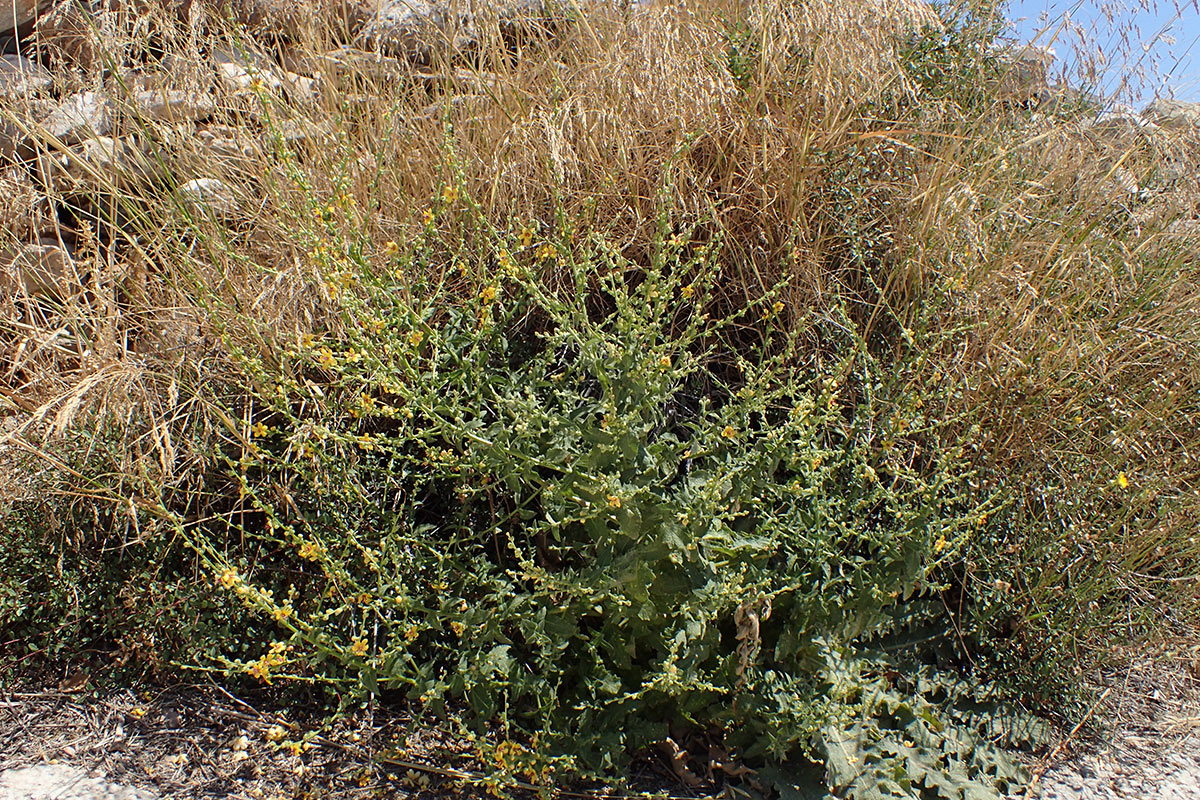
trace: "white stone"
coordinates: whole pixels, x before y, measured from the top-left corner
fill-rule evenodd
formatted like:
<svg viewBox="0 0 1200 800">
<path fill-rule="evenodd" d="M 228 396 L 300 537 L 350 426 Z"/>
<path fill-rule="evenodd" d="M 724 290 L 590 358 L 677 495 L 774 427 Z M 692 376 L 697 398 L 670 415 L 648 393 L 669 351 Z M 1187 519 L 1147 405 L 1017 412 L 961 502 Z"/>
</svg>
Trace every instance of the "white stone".
<svg viewBox="0 0 1200 800">
<path fill-rule="evenodd" d="M 193 210 L 210 213 L 219 220 L 224 220 L 235 216 L 238 210 L 237 198 L 229 185 L 215 178 L 199 178 L 187 182 L 178 188 L 180 195 Z"/>
<path fill-rule="evenodd" d="M 19 55 L 9 54 L 0 57 L 0 96 L 39 94 L 49 91 L 54 86 L 54 79 L 51 73 L 42 66 Z"/>
<path fill-rule="evenodd" d="M 165 122 L 194 122 L 210 118 L 215 113 L 215 104 L 212 97 L 189 91 L 162 89 L 152 89 L 137 92 L 134 97 L 135 103 L 140 113 L 151 120 Z"/>
<path fill-rule="evenodd" d="M 430 63 L 436 56 L 449 57 L 465 50 L 479 39 L 481 21 L 489 20 L 511 25 L 524 17 L 543 15 L 547 9 L 543 0 L 380 0 L 378 9 L 365 25 L 359 39 L 364 46 L 421 63 Z"/>
<path fill-rule="evenodd" d="M 147 183 L 157 171 L 153 162 L 130 138 L 118 139 L 107 137 L 93 137 L 65 151 L 48 154 L 39 160 L 39 164 L 44 164 L 43 170 L 50 178 L 50 183 L 59 191 L 68 191 L 82 185 L 89 187 L 112 188 L 116 185 L 138 185 Z"/>
<path fill-rule="evenodd" d="M 1164 127 L 1179 129 L 1200 129 L 1200 103 L 1187 102 L 1160 98 L 1148 104 L 1142 112 L 1142 116 Z"/>
<path fill-rule="evenodd" d="M 88 138 L 107 135 L 111 130 L 112 114 L 110 101 L 99 93 L 92 91 L 81 91 L 67 98 L 42 122 L 41 129 L 45 135 L 66 144 L 72 144 Z"/>
</svg>

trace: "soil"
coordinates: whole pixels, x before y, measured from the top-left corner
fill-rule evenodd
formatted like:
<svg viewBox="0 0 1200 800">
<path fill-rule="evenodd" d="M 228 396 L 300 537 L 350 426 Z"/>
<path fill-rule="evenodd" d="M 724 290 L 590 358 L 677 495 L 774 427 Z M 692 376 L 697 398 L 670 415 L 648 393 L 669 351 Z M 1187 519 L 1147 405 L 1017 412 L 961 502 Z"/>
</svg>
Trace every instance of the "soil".
<svg viewBox="0 0 1200 800">
<path fill-rule="evenodd" d="M 391 797 L 432 798 L 486 796 L 470 778 L 477 767 L 465 745 L 445 731 L 400 714 L 360 710 L 315 734 L 318 721 L 290 711 L 296 707 L 268 697 L 242 698 L 216 685 L 163 687 L 152 692 L 72 690 L 68 688 L 10 693 L 0 701 L 0 800 L 156 800 L 160 798 L 229 798 L 233 800 L 300 800 Z M 1054 748 L 1027 761 L 1036 781 L 1027 796 L 1058 800 L 1200 800 L 1200 685 L 1190 656 L 1148 659 L 1106 676 L 1086 725 L 1063 733 Z M 650 764 L 634 778 L 637 788 L 676 797 L 712 796 L 710 791 L 682 786 L 666 768 Z M 589 792 L 568 792 L 569 797 L 599 797 Z"/>
</svg>

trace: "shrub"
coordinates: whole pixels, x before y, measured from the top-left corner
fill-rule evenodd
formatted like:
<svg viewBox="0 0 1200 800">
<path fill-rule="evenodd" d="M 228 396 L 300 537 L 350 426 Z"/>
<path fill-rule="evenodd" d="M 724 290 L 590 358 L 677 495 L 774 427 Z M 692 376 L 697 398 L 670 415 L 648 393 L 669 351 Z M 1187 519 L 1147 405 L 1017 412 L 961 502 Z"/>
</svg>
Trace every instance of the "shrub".
<svg viewBox="0 0 1200 800">
<path fill-rule="evenodd" d="M 314 250 L 341 309 L 338 324 L 256 352 L 236 351 L 249 396 L 223 408 L 230 442 L 218 455 L 243 500 L 218 517 L 196 525 L 161 508 L 200 556 L 214 582 L 281 627 L 283 636 L 257 659 L 227 663 L 259 679 L 318 678 L 355 694 L 397 691 L 433 710 L 464 703 L 476 728 L 498 719 L 526 777 L 543 781 L 542 766 L 610 777 L 637 750 L 666 739 L 677 725 L 724 731 L 726 745 L 754 762 L 809 758 L 826 764 L 830 785 L 903 795 L 913 786 L 1006 787 L 1019 773 L 949 698 L 956 668 L 945 568 L 983 523 L 995 500 L 972 490 L 960 440 L 928 409 L 945 399 L 902 385 L 866 345 L 856 323 L 841 312 L 783 321 L 776 291 L 725 315 L 705 312 L 722 277 L 712 247 L 671 231 L 669 204 L 650 264 L 632 264 L 602 235 L 560 226 L 536 235 L 528 225 L 491 233 L 487 248 L 478 245 L 487 222 L 464 209 L 465 224 L 430 225 L 409 249 L 378 258 L 336 237 Z M 418 284 L 430 262 L 455 259 L 467 234 L 478 259 L 444 271 L 441 285 Z M 468 204 L 449 187 L 442 200 Z"/>
</svg>

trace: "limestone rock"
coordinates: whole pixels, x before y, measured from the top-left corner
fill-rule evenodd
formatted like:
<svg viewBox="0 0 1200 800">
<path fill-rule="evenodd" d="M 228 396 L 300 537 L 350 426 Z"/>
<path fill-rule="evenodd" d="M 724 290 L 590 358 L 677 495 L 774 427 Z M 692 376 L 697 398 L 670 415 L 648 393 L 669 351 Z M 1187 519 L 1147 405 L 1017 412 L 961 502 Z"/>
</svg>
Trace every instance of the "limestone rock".
<svg viewBox="0 0 1200 800">
<path fill-rule="evenodd" d="M 210 160 L 238 162 L 252 159 L 255 155 L 255 149 L 244 129 L 222 125 L 210 125 L 196 130 L 195 141 L 200 149 Z"/>
<path fill-rule="evenodd" d="M 1192 129 L 1200 132 L 1200 103 L 1187 102 L 1160 98 L 1148 104 L 1142 112 L 1142 116 L 1163 127 L 1184 130 Z"/>
<path fill-rule="evenodd" d="M 1019 102 L 1025 102 L 1038 98 L 1044 100 L 1049 98 L 1048 74 L 1056 53 L 1051 49 L 1030 44 L 1023 46 L 1014 46 L 999 52 L 998 57 L 1003 67 L 1001 78 L 997 88 L 1001 97 Z"/>
<path fill-rule="evenodd" d="M 59 104 L 49 98 L 18 95 L 2 99 L 4 113 L 0 115 L 0 158 L 12 159 L 20 155 L 24 157 L 29 154 L 28 146 L 31 135 L 35 136 L 40 124 L 58 110 Z"/>
<path fill-rule="evenodd" d="M 236 52 L 217 48 L 211 55 L 220 81 L 229 91 L 239 91 L 251 88 L 255 81 L 260 81 L 269 91 L 281 91 L 284 83 L 277 65 L 265 58 L 251 53 Z"/>
<path fill-rule="evenodd" d="M 43 58 L 52 65 L 64 65 L 89 74 L 104 67 L 103 51 L 104 47 L 98 36 L 98 18 L 93 9 L 81 6 L 77 0 L 60 0 L 54 6 L 40 14 L 33 28 L 33 38 Z"/>
<path fill-rule="evenodd" d="M 37 161 L 43 182 L 57 192 L 68 193 L 84 188 L 89 191 L 95 188 L 108 189 L 118 186 L 146 185 L 159 173 L 158 165 L 129 137 L 121 139 L 99 136 L 86 140 L 64 151 L 42 154 Z"/>
<path fill-rule="evenodd" d="M 53 88 L 54 79 L 51 73 L 42 66 L 19 55 L 9 54 L 0 57 L 0 97 L 23 96 L 46 93 Z"/>
<path fill-rule="evenodd" d="M 197 122 L 212 117 L 215 111 L 215 103 L 210 96 L 183 90 L 151 89 L 138 92 L 134 95 L 135 105 L 140 113 L 149 120 L 160 122 Z"/>
<path fill-rule="evenodd" d="M 369 49 L 375 49 L 419 63 L 428 64 L 436 57 L 452 57 L 477 43 L 484 26 L 489 23 L 514 24 L 519 20 L 544 15 L 546 8 L 544 0 L 380 0 L 379 8 L 366 24 L 360 36 L 361 43 Z"/>
<path fill-rule="evenodd" d="M 39 11 L 50 5 L 51 0 L 1 0 L 0 5 L 0 35 L 10 34 L 15 29 L 33 20 L 37 15 Z"/>
<path fill-rule="evenodd" d="M 37 231 L 50 229 L 53 225 L 54 211 L 48 198 L 38 190 L 25 168 L 13 167 L 0 172 L 0 230 L 5 231 L 7 241 L 29 241 Z"/>
<path fill-rule="evenodd" d="M 199 178 L 187 182 L 179 187 L 179 194 L 194 213 L 207 213 L 219 220 L 227 220 L 237 215 L 238 207 L 237 199 L 231 187 L 219 179 L 211 178 Z"/>
<path fill-rule="evenodd" d="M 1108 138 L 1119 139 L 1129 136 L 1151 134 L 1160 129 L 1158 125 L 1127 110 L 1104 111 L 1087 125 L 1087 129 L 1093 134 Z"/>
<path fill-rule="evenodd" d="M 249 29 L 255 34 L 286 38 L 299 38 L 318 25 L 336 36 L 341 33 L 348 37 L 356 36 L 369 17 L 378 0 L 201 0 L 209 14 L 224 17 L 228 11 L 235 23 Z"/>
<path fill-rule="evenodd" d="M 43 237 L 38 243 L 23 245 L 0 252 L 0 271 L 9 274 L 26 295 L 33 297 L 64 299 L 70 294 L 70 285 L 77 280 L 72 254 L 55 238 Z"/>
<path fill-rule="evenodd" d="M 111 131 L 112 121 L 111 101 L 95 91 L 81 91 L 67 98 L 42 123 L 42 130 L 46 136 L 67 144 L 73 144 L 88 138 L 107 135 Z"/>
</svg>

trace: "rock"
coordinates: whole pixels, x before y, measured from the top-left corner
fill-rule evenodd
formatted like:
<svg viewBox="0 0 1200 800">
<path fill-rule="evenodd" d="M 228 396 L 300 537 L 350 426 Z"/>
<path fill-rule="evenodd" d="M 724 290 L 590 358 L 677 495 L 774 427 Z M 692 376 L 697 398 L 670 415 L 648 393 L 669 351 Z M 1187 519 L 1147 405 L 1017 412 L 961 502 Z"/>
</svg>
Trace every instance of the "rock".
<svg viewBox="0 0 1200 800">
<path fill-rule="evenodd" d="M 47 764 L 19 769 L 10 769 L 0 774 L 0 800 L 153 800 L 157 796 L 144 791 L 108 783 L 102 779 L 88 777 L 82 770 L 72 766 Z"/>
<path fill-rule="evenodd" d="M 42 66 L 19 55 L 9 54 L 0 57 L 0 98 L 21 95 L 44 94 L 54 87 L 54 76 Z"/>
<path fill-rule="evenodd" d="M 1159 130 L 1159 126 L 1139 116 L 1128 110 L 1115 110 L 1101 113 L 1093 120 L 1087 124 L 1087 129 L 1094 134 L 1109 138 L 1121 138 L 1134 135 L 1149 135 Z"/>
<path fill-rule="evenodd" d="M 1163 127 L 1186 130 L 1200 130 L 1200 103 L 1187 102 L 1160 98 L 1148 104 L 1142 112 L 1142 116 Z"/>
<path fill-rule="evenodd" d="M 231 92 L 243 92 L 251 89 L 257 81 L 267 90 L 273 93 L 284 93 L 299 102 L 310 102 L 317 97 L 317 81 L 309 76 L 297 74 L 283 69 L 270 60 L 252 53 L 242 53 L 219 49 L 212 54 L 219 81 Z"/>
<path fill-rule="evenodd" d="M 195 138 L 200 148 L 210 159 L 231 161 L 235 162 L 253 158 L 256 152 L 255 148 L 248 138 L 248 134 L 244 129 L 221 125 L 210 125 L 196 131 Z"/>
<path fill-rule="evenodd" d="M 96 137 L 84 141 L 64 152 L 55 154 L 57 169 L 51 178 L 57 191 L 67 192 L 81 186 L 89 188 L 112 188 L 117 185 L 128 186 L 143 185 L 149 182 L 158 171 L 157 166 L 131 138 L 117 139 L 106 137 Z"/>
<path fill-rule="evenodd" d="M 283 80 L 278 74 L 279 68 L 269 60 L 251 53 L 241 53 L 218 48 L 211 54 L 220 82 L 231 91 L 239 91 L 251 88 L 256 80 L 261 82 L 269 90 L 278 91 L 283 88 Z"/>
<path fill-rule="evenodd" d="M 27 146 L 32 136 L 36 137 L 41 122 L 55 112 L 59 107 L 55 101 L 46 98 L 23 96 L 3 98 L 4 113 L 0 115 L 0 157 L 12 159 L 18 156 L 27 157 L 30 152 Z"/>
<path fill-rule="evenodd" d="M 377 0 L 201 0 L 210 15 L 225 17 L 228 12 L 236 25 L 250 29 L 254 34 L 286 38 L 298 38 L 317 29 L 335 34 L 341 33 L 348 38 L 356 36 L 370 16 Z"/>
<path fill-rule="evenodd" d="M 1019 102 L 1027 102 L 1034 99 L 1049 100 L 1052 96 L 1048 84 L 1048 72 L 1055 58 L 1055 53 L 1052 49 L 1031 44 L 1023 46 L 1014 46 L 1000 51 L 997 56 L 1002 66 L 1002 74 L 997 88 L 1001 97 Z"/>
<path fill-rule="evenodd" d="M 279 121 L 274 130 L 284 143 L 293 146 L 304 143 L 318 143 L 327 139 L 333 134 L 334 128 L 328 123 L 315 124 L 307 120 L 294 118 Z"/>
<path fill-rule="evenodd" d="M 137 92 L 134 96 L 134 102 L 139 112 L 149 120 L 161 122 L 195 122 L 211 118 L 216 110 L 214 100 L 209 96 L 184 90 L 153 89 Z"/>
<path fill-rule="evenodd" d="M 41 132 L 46 136 L 66 144 L 73 144 L 88 138 L 107 135 L 111 131 L 112 113 L 110 101 L 99 93 L 92 91 L 81 91 L 64 100 L 55 111 L 42 121 Z"/>
<path fill-rule="evenodd" d="M 103 46 L 97 37 L 98 19 L 91 8 L 82 8 L 77 0 L 60 0 L 53 8 L 45 11 L 38 17 L 33 30 L 33 39 L 43 58 L 53 65 L 64 65 L 89 74 L 103 67 Z"/>
<path fill-rule="evenodd" d="M 51 0 L 3 0 L 0 4 L 0 35 L 6 35 L 12 33 L 16 28 L 33 20 L 37 15 L 39 11 L 51 4 Z"/>
<path fill-rule="evenodd" d="M 318 56 L 315 60 L 316 69 L 339 78 L 359 76 L 368 76 L 376 80 L 399 80 L 413 73 L 411 65 L 407 61 L 385 55 L 379 51 L 373 52 L 347 46 L 343 46 Z"/>
<path fill-rule="evenodd" d="M 543 0 L 497 0 L 493 3 L 482 0 L 380 0 L 379 8 L 365 25 L 359 39 L 364 46 L 426 65 L 437 57 L 448 58 L 460 53 L 477 43 L 485 24 L 492 21 L 511 26 L 521 19 L 544 15 L 547 9 Z"/>
<path fill-rule="evenodd" d="M 48 198 L 38 191 L 33 181 L 24 168 L 12 167 L 0 173 L 0 230 L 5 231 L 7 241 L 30 241 L 36 231 L 50 229 L 53 223 L 53 209 Z"/>
<path fill-rule="evenodd" d="M 237 215 L 238 204 L 235 194 L 229 185 L 215 178 L 201 178 L 189 181 L 179 187 L 179 194 L 187 205 L 196 213 L 207 213 L 219 220 L 227 220 Z"/>
<path fill-rule="evenodd" d="M 0 252 L 0 270 L 15 278 L 15 282 L 28 296 L 64 300 L 70 293 L 69 286 L 78 282 L 72 255 L 56 238 L 42 237 L 37 244 L 23 245 Z M 0 791 L 0 799 L 5 797 Z"/>
</svg>

